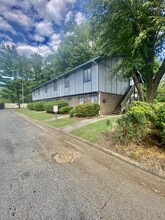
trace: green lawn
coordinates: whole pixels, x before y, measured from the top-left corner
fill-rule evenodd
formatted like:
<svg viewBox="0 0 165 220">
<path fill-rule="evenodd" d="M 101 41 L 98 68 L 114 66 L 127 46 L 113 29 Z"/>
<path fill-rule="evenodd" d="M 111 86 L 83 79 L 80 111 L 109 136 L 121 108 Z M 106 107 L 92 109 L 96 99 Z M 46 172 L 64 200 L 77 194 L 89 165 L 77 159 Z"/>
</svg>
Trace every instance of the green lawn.
<svg viewBox="0 0 165 220">
<path fill-rule="evenodd" d="M 33 119 L 35 119 L 41 121 L 48 120 L 54 118 L 54 117 L 53 113 L 52 115 L 45 112 L 36 111 L 32 111 L 27 109 L 15 109 L 14 111 L 18 112 L 27 116 Z"/>
<path fill-rule="evenodd" d="M 46 123 L 52 126 L 59 128 L 59 127 L 63 127 L 72 123 L 76 121 L 72 118 L 65 118 L 63 119 L 59 119 L 47 122 Z"/>
<path fill-rule="evenodd" d="M 102 120 L 85 126 L 74 130 L 72 133 L 83 138 L 88 140 L 92 142 L 96 142 L 99 138 L 101 134 L 107 131 L 113 127 L 114 125 L 115 127 L 115 123 L 117 119 L 117 117 L 113 117 L 108 119 L 110 123 L 111 124 L 107 125 L 107 119 Z"/>
</svg>

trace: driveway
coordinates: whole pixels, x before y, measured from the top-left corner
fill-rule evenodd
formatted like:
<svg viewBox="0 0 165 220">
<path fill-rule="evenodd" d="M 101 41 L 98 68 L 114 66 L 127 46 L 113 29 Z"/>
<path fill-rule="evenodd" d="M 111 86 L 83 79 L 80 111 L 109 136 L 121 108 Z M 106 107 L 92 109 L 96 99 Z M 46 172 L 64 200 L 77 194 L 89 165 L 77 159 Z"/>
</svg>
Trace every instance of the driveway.
<svg viewBox="0 0 165 220">
<path fill-rule="evenodd" d="M 101 219 L 114 220 L 122 219 L 143 220 L 151 219 L 155 220 L 160 219 L 164 220 L 165 216 L 165 179 L 155 176 L 126 163 L 91 146 L 39 123 L 34 124 L 20 117 L 9 110 L 0 110 L 0 220 L 7 220 L 13 219 L 18 220 L 97 220 Z"/>
</svg>

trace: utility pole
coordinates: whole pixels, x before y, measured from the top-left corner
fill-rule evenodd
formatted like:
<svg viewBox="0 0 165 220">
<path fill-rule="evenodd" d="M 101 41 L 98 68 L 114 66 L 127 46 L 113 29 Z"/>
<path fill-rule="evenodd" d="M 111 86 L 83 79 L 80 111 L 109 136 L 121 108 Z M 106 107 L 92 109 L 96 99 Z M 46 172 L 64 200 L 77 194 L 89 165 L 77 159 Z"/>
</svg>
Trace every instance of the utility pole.
<svg viewBox="0 0 165 220">
<path fill-rule="evenodd" d="M 23 82 L 22 85 L 22 103 L 24 103 L 24 91 Z"/>
</svg>

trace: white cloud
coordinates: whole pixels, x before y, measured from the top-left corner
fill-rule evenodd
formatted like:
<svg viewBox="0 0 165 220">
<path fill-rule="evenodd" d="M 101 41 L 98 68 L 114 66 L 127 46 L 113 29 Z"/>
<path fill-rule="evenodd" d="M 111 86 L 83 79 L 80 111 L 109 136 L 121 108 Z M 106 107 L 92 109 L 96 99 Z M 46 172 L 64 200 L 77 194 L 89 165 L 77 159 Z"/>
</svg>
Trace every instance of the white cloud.
<svg viewBox="0 0 165 220">
<path fill-rule="evenodd" d="M 5 21 L 1 16 L 0 18 L 0 29 L 2 30 L 11 32 L 12 34 L 16 34 L 16 33 L 12 26 L 7 23 L 7 21 Z"/>
<path fill-rule="evenodd" d="M 3 5 L 7 7 L 11 7 L 17 4 L 17 0 L 1 0 L 1 5 Z"/>
<path fill-rule="evenodd" d="M 66 23 L 70 21 L 73 17 L 73 13 L 74 12 L 70 11 L 66 14 L 65 23 Z"/>
<path fill-rule="evenodd" d="M 44 22 L 37 23 L 36 26 L 36 33 L 41 36 L 48 36 L 49 37 L 52 33 L 53 35 L 53 27 L 51 22 L 43 21 Z"/>
<path fill-rule="evenodd" d="M 75 16 L 75 21 L 76 21 L 78 25 L 84 22 L 86 19 L 85 20 L 85 15 L 81 12 L 77 12 L 77 14 Z"/>
<path fill-rule="evenodd" d="M 4 16 L 9 19 L 13 19 L 22 25 L 29 27 L 29 23 L 30 21 L 34 21 L 30 18 L 32 15 L 39 18 L 46 20 L 50 22 L 53 22 L 57 24 L 60 24 L 62 20 L 66 21 L 70 19 L 72 15 L 71 14 L 71 10 L 76 3 L 76 0 L 48 0 L 50 1 L 42 0 L 26 0 L 22 1 L 14 0 L 1 0 L 0 3 L 1 3 L 0 12 L 1 15 Z M 21 9 L 19 13 L 18 10 L 12 8 L 13 6 L 17 7 Z M 33 8 L 33 14 L 31 10 L 31 9 Z M 17 18 L 16 20 L 16 16 L 17 14 Z M 35 10 L 36 14 L 34 12 Z"/>
<path fill-rule="evenodd" d="M 30 57 L 30 55 L 31 55 L 35 53 L 37 53 L 45 57 L 52 53 L 52 52 L 48 46 L 44 45 L 38 46 L 34 46 L 25 44 L 21 44 L 17 46 L 18 51 L 20 55 L 24 55 Z"/>
<path fill-rule="evenodd" d="M 25 54 L 23 55 L 29 56 L 33 53 L 38 53 L 44 56 L 46 56 L 54 51 L 56 51 L 61 41 L 60 34 L 56 33 L 55 34 L 54 25 L 59 25 L 64 22 L 66 23 L 75 17 L 75 21 L 79 24 L 82 23 L 85 19 L 84 15 L 80 12 L 77 12 L 75 16 L 73 9 L 77 1 L 78 0 L 0 0 L 0 36 L 5 43 L 9 44 L 13 44 L 10 33 L 15 35 L 13 39 L 14 40 L 22 39 L 23 41 L 15 44 L 18 48 L 20 54 Z M 22 27 L 23 27 L 24 31 L 21 36 L 20 29 L 17 29 L 17 26 L 13 26 L 15 22 Z M 31 45 L 32 41 L 40 44 L 44 43 L 47 38 L 49 39 L 46 45 Z M 19 35 L 19 39 L 15 38 Z M 28 45 L 29 38 L 31 40 Z"/>
<path fill-rule="evenodd" d="M 31 39 L 32 39 L 38 42 L 44 42 L 45 41 L 45 37 L 40 36 L 39 34 L 34 34 L 36 35 L 30 35 Z"/>
<path fill-rule="evenodd" d="M 10 41 L 2 41 L 2 42 L 5 46 L 9 45 L 10 46 L 14 46 L 16 44 L 14 42 Z"/>
<path fill-rule="evenodd" d="M 70 7 L 71 8 L 73 7 L 76 2 L 76 0 L 53 0 L 47 1 L 45 4 L 45 0 L 29 0 L 29 1 L 34 8 L 37 12 L 39 17 L 45 19 L 45 20 L 53 22 L 57 24 L 60 24 L 62 20 L 65 20 L 65 18 Z"/>
<path fill-rule="evenodd" d="M 53 34 L 51 37 L 49 42 L 48 45 L 51 49 L 52 51 L 56 51 L 58 48 L 61 41 L 60 36 L 59 34 Z"/>
<path fill-rule="evenodd" d="M 1 34 L 0 32 L 0 38 L 4 39 L 8 41 L 12 42 L 12 38 L 5 34 Z"/>
<path fill-rule="evenodd" d="M 18 23 L 19 25 L 24 27 L 27 28 L 31 27 L 32 25 L 31 19 L 24 14 L 19 10 L 12 10 L 10 11 L 6 11 L 3 16 L 6 19 L 10 21 L 12 21 Z"/>
</svg>

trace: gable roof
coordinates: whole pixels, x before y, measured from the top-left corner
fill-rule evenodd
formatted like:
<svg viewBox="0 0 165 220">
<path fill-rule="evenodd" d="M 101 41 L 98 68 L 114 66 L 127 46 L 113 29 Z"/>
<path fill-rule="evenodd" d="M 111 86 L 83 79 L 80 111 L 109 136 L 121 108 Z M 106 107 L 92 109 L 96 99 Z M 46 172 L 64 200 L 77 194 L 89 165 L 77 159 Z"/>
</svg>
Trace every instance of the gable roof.
<svg viewBox="0 0 165 220">
<path fill-rule="evenodd" d="M 94 58 L 74 68 L 66 72 L 65 72 L 62 74 L 42 84 L 32 89 L 32 91 L 33 91 L 41 87 L 54 81 L 66 75 L 70 74 L 75 71 L 80 70 L 78 69 L 84 68 L 89 65 L 95 62 L 97 63 L 98 62 L 102 60 L 103 59 L 105 58 L 102 56 L 98 56 Z"/>
</svg>

